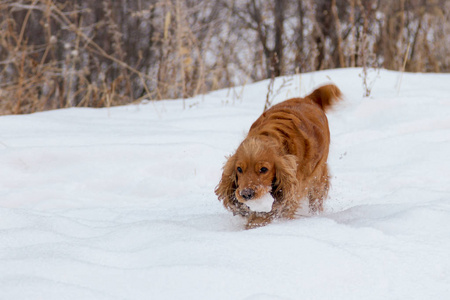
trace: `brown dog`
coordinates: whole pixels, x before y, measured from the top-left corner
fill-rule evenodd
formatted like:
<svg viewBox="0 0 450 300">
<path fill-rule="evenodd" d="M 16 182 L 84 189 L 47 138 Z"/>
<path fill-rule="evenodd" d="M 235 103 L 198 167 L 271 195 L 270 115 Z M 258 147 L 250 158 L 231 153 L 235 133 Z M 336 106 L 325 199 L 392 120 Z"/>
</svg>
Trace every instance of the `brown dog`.
<svg viewBox="0 0 450 300">
<path fill-rule="evenodd" d="M 248 221 L 246 227 L 250 228 L 267 225 L 276 217 L 293 218 L 300 205 L 302 199 L 308 199 L 310 211 L 316 213 L 323 211 L 323 201 L 327 196 L 330 185 L 327 164 L 327 159 L 329 150 L 330 136 L 327 117 L 324 112 L 335 102 L 341 98 L 341 91 L 334 85 L 327 85 L 319 88 L 304 98 L 296 98 L 288 100 L 274 106 L 262 114 L 252 125 L 247 136 L 237 149 L 235 154 L 229 157 L 223 168 L 222 178 L 215 190 L 216 194 L 226 208 L 236 214 L 247 217 Z M 272 208 L 269 212 L 254 212 L 245 204 L 267 195 L 269 192 L 274 200 Z"/>
</svg>

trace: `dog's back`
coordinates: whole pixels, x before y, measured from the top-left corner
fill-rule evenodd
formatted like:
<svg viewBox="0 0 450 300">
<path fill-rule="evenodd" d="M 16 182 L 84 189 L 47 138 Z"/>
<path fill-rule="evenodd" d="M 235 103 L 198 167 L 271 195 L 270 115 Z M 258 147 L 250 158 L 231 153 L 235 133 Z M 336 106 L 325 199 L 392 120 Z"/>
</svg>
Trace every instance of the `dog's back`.
<svg viewBox="0 0 450 300">
<path fill-rule="evenodd" d="M 304 98 L 295 98 L 284 101 L 274 106 L 262 114 L 253 124 L 250 129 L 248 136 L 259 135 L 280 136 L 290 140 L 303 136 L 307 141 L 308 147 L 320 148 L 328 154 L 329 134 L 328 122 L 325 114 L 342 96 L 341 91 L 334 85 L 331 84 L 320 87 Z M 293 149 L 285 149 L 289 152 L 296 155 L 303 154 Z"/>
</svg>

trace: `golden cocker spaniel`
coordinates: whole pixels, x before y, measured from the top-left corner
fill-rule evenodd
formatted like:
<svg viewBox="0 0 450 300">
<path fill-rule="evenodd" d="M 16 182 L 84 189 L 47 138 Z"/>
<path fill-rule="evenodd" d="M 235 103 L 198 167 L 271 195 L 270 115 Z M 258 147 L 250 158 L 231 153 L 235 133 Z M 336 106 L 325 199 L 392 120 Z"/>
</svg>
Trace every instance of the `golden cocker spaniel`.
<svg viewBox="0 0 450 300">
<path fill-rule="evenodd" d="M 309 208 L 312 213 L 317 213 L 323 211 L 323 201 L 327 196 L 330 184 L 327 165 L 330 137 L 328 122 L 325 111 L 341 98 L 341 91 L 333 84 L 320 87 L 304 98 L 296 98 L 287 100 L 274 106 L 262 114 L 252 125 L 247 136 L 237 149 L 235 154 L 229 157 L 223 168 L 222 178 L 215 190 L 216 194 L 226 208 L 235 214 L 248 218 L 246 228 L 263 226 L 269 223 L 275 218 L 293 218 L 303 199 L 307 199 L 309 203 Z M 267 210 L 262 210 L 253 211 L 250 204 L 269 195 L 273 196 L 273 206 Z"/>
</svg>

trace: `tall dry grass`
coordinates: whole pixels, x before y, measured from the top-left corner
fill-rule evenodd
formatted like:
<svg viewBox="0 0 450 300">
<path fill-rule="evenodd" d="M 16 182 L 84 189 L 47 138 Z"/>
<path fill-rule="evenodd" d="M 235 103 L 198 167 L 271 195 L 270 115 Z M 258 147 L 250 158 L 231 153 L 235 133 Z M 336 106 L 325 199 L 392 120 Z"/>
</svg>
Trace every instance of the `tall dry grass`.
<svg viewBox="0 0 450 300">
<path fill-rule="evenodd" d="M 119 0 L 115 1 L 63 0 L 0 0 L 0 114 L 18 114 L 67 107 L 101 107 L 126 104 L 145 99 L 187 98 L 213 90 L 272 77 L 331 68 L 350 67 L 362 67 L 362 79 L 366 92 L 370 93 L 369 71 L 375 68 L 417 72 L 450 72 L 450 2 L 446 0 L 402 0 L 398 1 L 378 0 L 286 0 L 280 1 L 238 0 Z"/>
<path fill-rule="evenodd" d="M 186 98 L 210 90 L 213 86 L 222 88 L 223 84 L 215 73 L 207 74 L 204 61 L 204 52 L 215 32 L 212 27 L 217 20 L 218 11 L 211 6 L 207 13 L 200 13 L 199 3 L 176 0 L 172 1 L 71 1 L 61 0 L 5 1 L 1 0 L 0 8 L 0 114 L 18 114 L 67 107 L 101 107 L 126 104 L 144 99 Z"/>
</svg>

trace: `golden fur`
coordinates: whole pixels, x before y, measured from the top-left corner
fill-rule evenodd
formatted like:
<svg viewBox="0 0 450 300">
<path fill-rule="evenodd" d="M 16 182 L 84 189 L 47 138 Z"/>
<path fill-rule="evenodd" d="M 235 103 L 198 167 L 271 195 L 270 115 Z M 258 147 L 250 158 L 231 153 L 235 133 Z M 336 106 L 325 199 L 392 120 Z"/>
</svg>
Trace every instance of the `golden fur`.
<svg viewBox="0 0 450 300">
<path fill-rule="evenodd" d="M 216 194 L 226 208 L 235 214 L 248 218 L 247 228 L 263 226 L 269 223 L 276 217 L 293 218 L 300 205 L 301 200 L 306 197 L 309 201 L 310 212 L 317 213 L 323 211 L 323 201 L 327 195 L 330 184 L 327 165 L 330 137 L 327 118 L 324 112 L 335 102 L 341 98 L 341 91 L 334 85 L 327 85 L 317 89 L 304 98 L 296 98 L 288 100 L 274 106 L 262 114 L 252 125 L 247 136 L 237 149 L 235 154 L 229 157 L 223 168 L 222 178 L 215 190 Z M 245 203 L 261 197 L 269 191 L 275 200 L 271 212 L 252 212 Z"/>
</svg>

